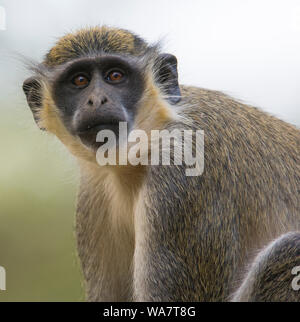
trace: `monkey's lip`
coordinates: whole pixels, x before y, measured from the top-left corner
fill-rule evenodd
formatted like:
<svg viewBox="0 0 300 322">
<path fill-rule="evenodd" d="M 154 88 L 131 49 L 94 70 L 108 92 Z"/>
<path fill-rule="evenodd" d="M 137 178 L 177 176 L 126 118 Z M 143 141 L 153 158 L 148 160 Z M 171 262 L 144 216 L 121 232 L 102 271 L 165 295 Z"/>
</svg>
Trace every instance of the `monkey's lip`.
<svg viewBox="0 0 300 322">
<path fill-rule="evenodd" d="M 95 124 L 88 125 L 83 127 L 81 127 L 76 131 L 78 135 L 84 134 L 82 135 L 84 135 L 90 132 L 98 132 L 102 130 L 107 130 L 109 129 L 114 131 L 115 132 L 114 130 L 119 127 L 119 121 L 112 121 L 110 122 L 103 122 Z"/>
<path fill-rule="evenodd" d="M 81 141 L 84 145 L 93 149 L 96 150 L 102 145 L 106 142 L 107 137 L 105 134 L 105 139 L 101 141 L 97 141 L 97 136 L 100 131 L 104 130 L 108 130 L 112 131 L 114 135 L 115 135 L 117 139 L 119 135 L 119 122 L 114 122 L 116 123 L 102 123 L 97 125 L 91 126 L 88 128 L 82 129 L 84 130 L 77 131 L 77 134 Z"/>
</svg>

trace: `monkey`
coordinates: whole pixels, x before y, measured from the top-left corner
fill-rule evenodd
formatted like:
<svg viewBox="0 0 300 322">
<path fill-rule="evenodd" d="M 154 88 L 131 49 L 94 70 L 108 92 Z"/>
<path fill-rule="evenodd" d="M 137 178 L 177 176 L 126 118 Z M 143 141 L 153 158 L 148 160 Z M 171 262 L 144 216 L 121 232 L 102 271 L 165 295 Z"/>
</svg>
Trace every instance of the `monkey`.
<svg viewBox="0 0 300 322">
<path fill-rule="evenodd" d="M 299 152 L 300 138 L 298 128 L 218 91 L 178 84 L 177 57 L 161 50 L 160 44 L 148 44 L 145 40 L 128 30 L 105 26 L 98 26 L 81 29 L 61 37 L 47 54 L 42 62 L 31 66 L 32 76 L 24 81 L 23 89 L 35 120 L 39 128 L 55 135 L 67 148 L 77 161 L 80 175 L 79 191 L 77 196 L 76 229 L 77 247 L 88 301 L 165 301 L 169 302 L 210 301 L 300 301 L 300 292 L 292 289 L 293 268 L 300 265 Z M 204 168 L 200 175 L 186 176 L 187 163 L 175 164 L 174 142 L 170 147 L 172 154 L 170 165 L 133 164 L 99 165 L 96 153 L 108 142 L 96 140 L 102 130 L 109 130 L 118 137 L 121 122 L 125 122 L 129 134 L 115 145 L 117 151 L 121 150 L 133 130 L 142 130 L 146 133 L 156 130 L 202 130 L 204 134 Z M 194 134 L 191 138 L 194 153 L 198 148 Z M 146 156 L 151 154 L 148 148 Z"/>
</svg>

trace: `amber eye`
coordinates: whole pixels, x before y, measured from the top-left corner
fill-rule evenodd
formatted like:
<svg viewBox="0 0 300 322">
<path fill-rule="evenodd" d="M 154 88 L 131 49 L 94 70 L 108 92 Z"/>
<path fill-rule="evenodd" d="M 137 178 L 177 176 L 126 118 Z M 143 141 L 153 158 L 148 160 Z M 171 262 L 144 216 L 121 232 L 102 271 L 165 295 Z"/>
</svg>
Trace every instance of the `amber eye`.
<svg viewBox="0 0 300 322">
<path fill-rule="evenodd" d="M 75 77 L 72 82 L 77 86 L 79 87 L 86 86 L 89 82 L 88 78 L 86 76 L 82 75 L 79 75 Z"/>
<path fill-rule="evenodd" d="M 122 72 L 118 71 L 112 71 L 107 74 L 106 79 L 110 82 L 117 83 L 121 81 L 123 79 L 124 75 Z"/>
</svg>

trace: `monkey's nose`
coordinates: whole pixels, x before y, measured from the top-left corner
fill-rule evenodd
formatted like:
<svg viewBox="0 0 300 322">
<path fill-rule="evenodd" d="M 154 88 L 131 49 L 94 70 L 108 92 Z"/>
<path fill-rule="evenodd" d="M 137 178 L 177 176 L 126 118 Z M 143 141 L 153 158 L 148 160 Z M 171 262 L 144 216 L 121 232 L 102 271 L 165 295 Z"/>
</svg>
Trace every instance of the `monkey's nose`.
<svg viewBox="0 0 300 322">
<path fill-rule="evenodd" d="M 103 105 L 108 102 L 108 100 L 106 96 L 103 96 L 96 99 L 94 98 L 90 98 L 88 101 L 88 105 L 96 107 Z"/>
</svg>

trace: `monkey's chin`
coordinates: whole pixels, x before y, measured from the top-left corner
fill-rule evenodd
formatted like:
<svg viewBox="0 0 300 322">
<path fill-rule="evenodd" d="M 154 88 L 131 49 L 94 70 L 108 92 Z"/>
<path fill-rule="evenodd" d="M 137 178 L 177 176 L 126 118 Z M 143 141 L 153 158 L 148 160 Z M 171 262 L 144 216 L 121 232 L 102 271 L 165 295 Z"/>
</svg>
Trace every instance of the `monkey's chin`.
<svg viewBox="0 0 300 322">
<path fill-rule="evenodd" d="M 115 139 L 115 145 L 113 146 L 118 146 L 119 136 L 119 124 L 101 124 L 87 130 L 79 132 L 78 135 L 83 145 L 90 149 L 94 150 L 96 152 L 102 145 L 106 144 L 109 140 L 109 138 L 105 135 L 103 135 L 103 141 L 100 135 L 100 137 L 97 135 L 102 131 L 106 130 L 110 130 Z"/>
</svg>

